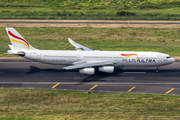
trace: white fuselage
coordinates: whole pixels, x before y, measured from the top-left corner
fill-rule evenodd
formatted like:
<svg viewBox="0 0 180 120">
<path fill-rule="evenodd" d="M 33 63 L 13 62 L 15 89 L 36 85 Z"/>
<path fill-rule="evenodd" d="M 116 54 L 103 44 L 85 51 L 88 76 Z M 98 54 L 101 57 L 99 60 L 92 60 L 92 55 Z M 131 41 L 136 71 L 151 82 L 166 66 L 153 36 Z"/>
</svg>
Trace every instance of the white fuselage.
<svg viewBox="0 0 180 120">
<path fill-rule="evenodd" d="M 170 64 L 175 61 L 173 58 L 168 57 L 169 55 L 163 53 L 155 52 L 147 52 L 125 51 L 81 51 L 63 50 L 37 50 L 33 51 L 24 51 L 25 53 L 25 58 L 40 62 L 45 63 L 57 65 L 69 65 L 76 62 L 83 61 L 107 61 L 112 61 L 116 63 L 114 66 L 119 66 L 123 67 L 128 66 L 132 66 L 151 67 L 161 66 L 165 65 Z M 136 54 L 136 56 L 123 56 L 124 54 L 127 55 Z"/>
<path fill-rule="evenodd" d="M 79 44 L 73 41 L 72 39 L 68 38 L 68 40 L 76 49 L 76 51 L 68 50 L 70 51 L 64 50 L 39 50 L 30 45 L 14 28 L 6 28 L 6 31 L 12 44 L 8 46 L 12 49 L 6 53 L 11 54 L 18 55 L 32 60 L 44 63 L 58 65 L 71 65 L 69 66 L 63 67 L 63 69 L 70 70 L 75 69 L 79 69 L 79 73 L 92 75 L 95 74 L 95 68 L 98 68 L 99 72 L 112 73 L 114 72 L 114 67 L 116 66 L 123 67 L 128 66 L 132 66 L 139 67 L 137 66 L 146 67 L 157 67 L 165 65 L 173 63 L 175 60 L 168 55 L 163 53 L 155 52 L 147 52 L 125 51 L 100 51 L 94 50 Z"/>
</svg>

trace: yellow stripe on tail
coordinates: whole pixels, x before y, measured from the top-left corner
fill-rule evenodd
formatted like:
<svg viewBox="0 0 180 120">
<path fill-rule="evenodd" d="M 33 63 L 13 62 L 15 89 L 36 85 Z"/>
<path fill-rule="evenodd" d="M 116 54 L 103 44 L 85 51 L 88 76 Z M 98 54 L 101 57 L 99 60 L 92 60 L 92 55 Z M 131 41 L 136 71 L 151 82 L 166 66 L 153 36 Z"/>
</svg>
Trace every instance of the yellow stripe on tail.
<svg viewBox="0 0 180 120">
<path fill-rule="evenodd" d="M 28 49 L 29 52 L 29 47 L 24 43 L 20 41 L 15 40 L 12 38 L 11 37 L 11 41 L 19 43 L 25 45 Z"/>
</svg>

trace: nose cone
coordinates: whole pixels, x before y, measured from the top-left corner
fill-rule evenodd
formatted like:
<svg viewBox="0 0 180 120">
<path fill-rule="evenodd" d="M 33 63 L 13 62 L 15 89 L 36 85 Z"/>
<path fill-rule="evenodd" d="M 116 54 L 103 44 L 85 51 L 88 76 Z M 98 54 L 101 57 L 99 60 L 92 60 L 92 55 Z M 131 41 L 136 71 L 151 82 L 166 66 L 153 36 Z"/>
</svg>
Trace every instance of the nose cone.
<svg viewBox="0 0 180 120">
<path fill-rule="evenodd" d="M 175 62 L 175 60 L 173 57 L 171 61 L 173 62 L 171 63 Z"/>
</svg>

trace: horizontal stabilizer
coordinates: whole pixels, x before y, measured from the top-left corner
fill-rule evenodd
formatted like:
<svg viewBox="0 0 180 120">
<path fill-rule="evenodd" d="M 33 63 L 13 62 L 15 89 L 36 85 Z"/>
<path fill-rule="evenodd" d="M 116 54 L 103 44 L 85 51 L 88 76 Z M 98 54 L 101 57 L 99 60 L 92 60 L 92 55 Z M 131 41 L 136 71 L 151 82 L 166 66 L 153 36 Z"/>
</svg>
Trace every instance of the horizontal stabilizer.
<svg viewBox="0 0 180 120">
<path fill-rule="evenodd" d="M 9 54 L 20 55 L 25 55 L 25 52 L 21 51 L 16 51 L 8 50 L 8 53 L 5 54 Z"/>
<path fill-rule="evenodd" d="M 13 49 L 14 51 L 14 49 L 13 45 L 8 45 L 12 51 Z"/>
</svg>

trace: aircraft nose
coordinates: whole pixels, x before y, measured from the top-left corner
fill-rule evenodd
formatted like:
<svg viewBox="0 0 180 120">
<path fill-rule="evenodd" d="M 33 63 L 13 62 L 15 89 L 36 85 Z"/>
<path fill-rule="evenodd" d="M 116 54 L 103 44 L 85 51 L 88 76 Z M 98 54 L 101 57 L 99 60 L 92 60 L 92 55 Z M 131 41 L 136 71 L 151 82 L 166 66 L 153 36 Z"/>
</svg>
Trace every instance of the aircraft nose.
<svg viewBox="0 0 180 120">
<path fill-rule="evenodd" d="M 175 60 L 176 59 L 172 58 L 172 62 L 175 62 Z"/>
</svg>

